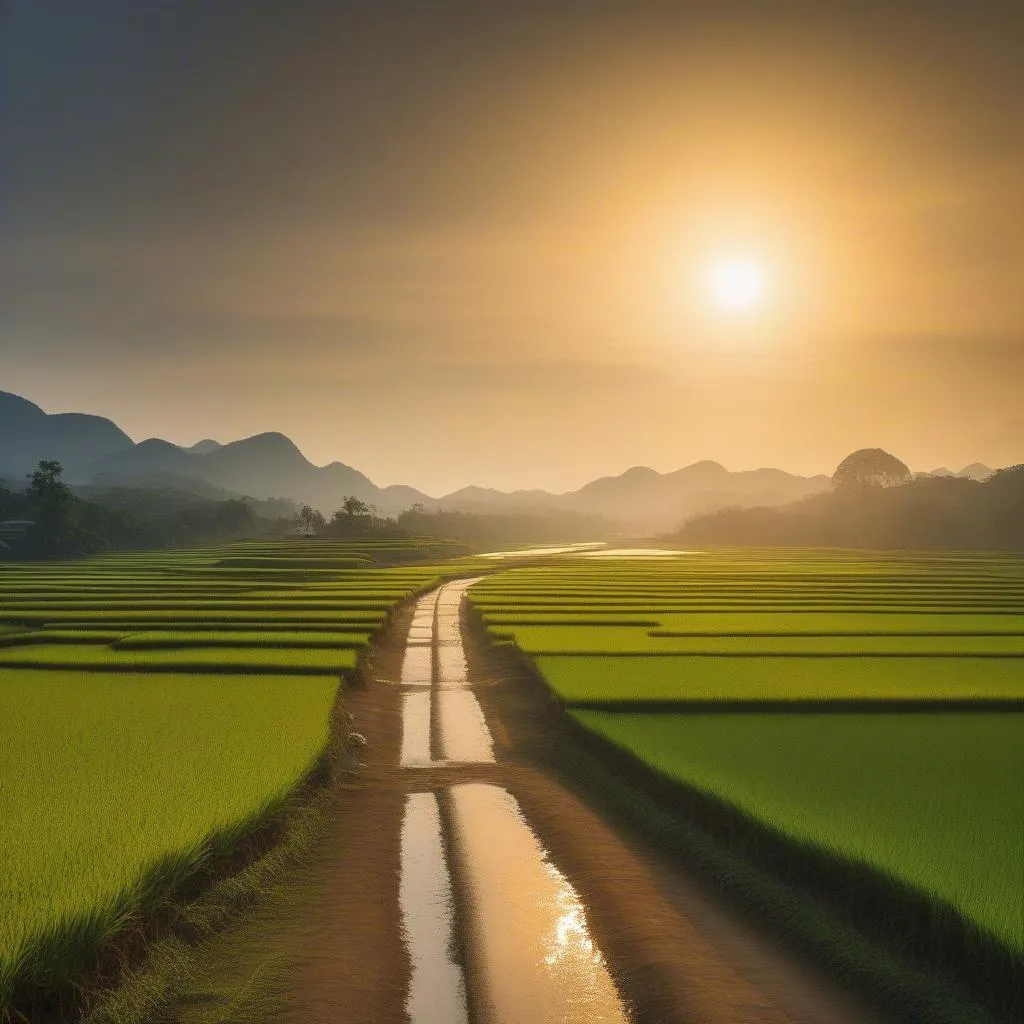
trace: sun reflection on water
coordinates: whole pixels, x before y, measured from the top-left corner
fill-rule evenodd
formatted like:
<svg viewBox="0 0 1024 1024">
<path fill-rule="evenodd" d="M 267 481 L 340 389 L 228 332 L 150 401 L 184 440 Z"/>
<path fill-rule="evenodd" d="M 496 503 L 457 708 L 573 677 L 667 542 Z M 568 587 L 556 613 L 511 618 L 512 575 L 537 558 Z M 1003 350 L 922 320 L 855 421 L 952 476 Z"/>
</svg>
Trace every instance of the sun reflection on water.
<svg viewBox="0 0 1024 1024">
<path fill-rule="evenodd" d="M 544 868 L 556 887 L 555 897 L 557 914 L 551 932 L 544 938 L 544 946 L 547 951 L 544 956 L 544 963 L 550 967 L 561 967 L 569 960 L 586 960 L 595 964 L 603 964 L 603 960 L 590 935 L 583 906 L 576 892 L 561 872 L 549 862 L 545 862 Z"/>
</svg>

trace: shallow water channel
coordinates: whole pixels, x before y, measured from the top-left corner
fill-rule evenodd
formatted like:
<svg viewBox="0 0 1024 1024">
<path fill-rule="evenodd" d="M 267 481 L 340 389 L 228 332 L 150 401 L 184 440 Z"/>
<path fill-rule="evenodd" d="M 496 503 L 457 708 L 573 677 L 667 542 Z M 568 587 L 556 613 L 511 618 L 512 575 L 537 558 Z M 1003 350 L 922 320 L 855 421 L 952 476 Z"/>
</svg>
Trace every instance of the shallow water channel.
<svg viewBox="0 0 1024 1024">
<path fill-rule="evenodd" d="M 583 903 L 532 831 L 515 798 L 504 787 L 467 780 L 441 790 L 409 793 L 402 830 L 401 898 L 404 932 L 412 967 L 406 1009 L 412 1024 L 458 1024 L 469 1019 L 487 1024 L 602 1024 L 629 1020 L 599 948 L 590 933 Z M 476 579 L 451 582 L 420 599 L 415 610 L 402 670 L 403 720 L 401 764 L 412 771 L 441 763 L 450 768 L 495 762 L 494 742 L 469 677 L 461 633 L 460 613 L 465 593 Z"/>
<path fill-rule="evenodd" d="M 401 869 L 400 898 L 405 936 L 410 955 L 411 973 L 406 1007 L 411 1021 L 441 1024 L 461 1024 L 468 1020 L 464 974 L 457 953 L 454 936 L 454 904 L 450 877 L 446 863 L 440 814 L 435 793 L 410 793 L 407 798 L 401 836 Z"/>
</svg>

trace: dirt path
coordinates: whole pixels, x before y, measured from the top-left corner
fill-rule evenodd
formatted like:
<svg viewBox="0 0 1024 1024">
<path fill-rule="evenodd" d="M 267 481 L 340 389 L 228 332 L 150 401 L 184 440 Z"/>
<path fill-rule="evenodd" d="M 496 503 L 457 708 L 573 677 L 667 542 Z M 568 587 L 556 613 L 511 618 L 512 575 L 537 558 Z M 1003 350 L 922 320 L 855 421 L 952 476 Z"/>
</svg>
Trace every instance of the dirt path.
<svg viewBox="0 0 1024 1024">
<path fill-rule="evenodd" d="M 341 779 L 331 792 L 331 833 L 273 901 L 227 937 L 210 969 L 210 988 L 238 988 L 265 963 L 286 963 L 272 1020 L 287 1024 L 407 1021 L 411 975 L 416 1022 L 458 1023 L 430 987 L 432 977 L 464 980 L 472 1024 L 627 1020 L 642 1024 L 878 1024 L 819 977 L 783 955 L 658 854 L 599 814 L 531 753 L 538 743 L 574 743 L 531 681 L 497 673 L 497 665 L 456 615 L 462 586 L 454 586 L 403 615 L 373 654 L 368 688 L 352 691 L 345 702 L 369 742 L 359 770 Z M 400 837 L 410 827 L 410 807 L 416 820 L 443 823 L 445 854 L 410 863 Z M 454 899 L 455 934 L 449 942 L 436 888 L 446 860 Z M 410 917 L 409 894 L 421 890 L 426 893 Z M 547 882 L 534 870 L 548 855 Z M 183 1008 L 175 1021 L 201 1020 Z M 425 720 L 423 694 L 431 695 Z"/>
</svg>

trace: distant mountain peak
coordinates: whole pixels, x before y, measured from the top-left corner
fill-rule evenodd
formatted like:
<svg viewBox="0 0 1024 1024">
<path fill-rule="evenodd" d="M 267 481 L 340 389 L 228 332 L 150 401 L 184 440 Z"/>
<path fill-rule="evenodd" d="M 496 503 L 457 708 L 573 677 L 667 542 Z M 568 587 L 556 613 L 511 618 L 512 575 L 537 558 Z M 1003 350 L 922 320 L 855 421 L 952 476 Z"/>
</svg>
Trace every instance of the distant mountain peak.
<svg viewBox="0 0 1024 1024">
<path fill-rule="evenodd" d="M 224 465 L 233 463 L 238 460 L 257 459 L 268 464 L 276 462 L 282 466 L 286 464 L 312 466 L 295 443 L 283 433 L 273 431 L 264 432 L 224 444 L 206 453 L 194 457 L 203 460 L 209 460 L 210 465 Z"/>
<path fill-rule="evenodd" d="M 0 423 L 15 415 L 34 417 L 39 417 L 47 415 L 41 407 L 22 397 L 12 393 L 0 391 Z"/>
<path fill-rule="evenodd" d="M 630 482 L 645 479 L 652 479 L 661 475 L 653 469 L 646 466 L 637 465 L 629 468 L 617 477 L 617 479 Z"/>
<path fill-rule="evenodd" d="M 186 450 L 193 454 L 206 454 L 219 449 L 223 446 L 214 439 L 207 438 L 199 441 Z"/>
<path fill-rule="evenodd" d="M 177 445 L 159 438 L 154 437 L 145 439 L 135 445 L 135 451 L 159 451 L 163 452 L 170 451 L 180 452 L 181 450 Z"/>
<path fill-rule="evenodd" d="M 223 446 L 219 450 L 232 448 L 236 449 L 242 446 L 293 453 L 302 454 L 300 450 L 294 442 L 281 432 L 273 431 L 259 433 L 246 438 L 231 442 Z"/>
<path fill-rule="evenodd" d="M 20 396 L 0 391 L 0 472 L 19 480 L 43 459 L 59 461 L 66 469 L 132 446 L 132 439 L 111 421 L 103 417 L 81 413 L 48 414 L 38 406 Z"/>
<path fill-rule="evenodd" d="M 504 493 L 494 488 L 484 487 L 473 485 L 469 485 L 452 492 L 444 497 L 447 499 L 458 500 L 478 500 L 504 496 Z"/>
</svg>

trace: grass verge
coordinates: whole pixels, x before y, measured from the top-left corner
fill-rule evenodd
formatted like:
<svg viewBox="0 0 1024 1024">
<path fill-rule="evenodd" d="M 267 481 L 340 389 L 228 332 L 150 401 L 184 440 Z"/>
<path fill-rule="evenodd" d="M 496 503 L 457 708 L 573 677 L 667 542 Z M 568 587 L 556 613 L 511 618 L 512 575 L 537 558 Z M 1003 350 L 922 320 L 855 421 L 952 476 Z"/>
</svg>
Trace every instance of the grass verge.
<svg viewBox="0 0 1024 1024">
<path fill-rule="evenodd" d="M 286 986 L 291 965 L 277 958 L 263 962 L 241 988 L 230 992 L 210 991 L 196 992 L 196 984 L 205 963 L 205 953 L 212 942 L 239 917 L 265 899 L 291 866 L 299 862 L 326 830 L 326 817 L 315 802 L 294 808 L 282 826 L 279 842 L 232 876 L 220 880 L 198 899 L 184 907 L 162 936 L 151 943 L 137 963 L 118 978 L 117 985 L 96 992 L 83 1014 L 83 1024 L 151 1024 L 164 1020 L 163 1009 L 185 995 L 194 995 L 210 1004 L 201 1017 L 210 1024 L 263 1024 L 281 1007 L 281 992 Z"/>
</svg>

